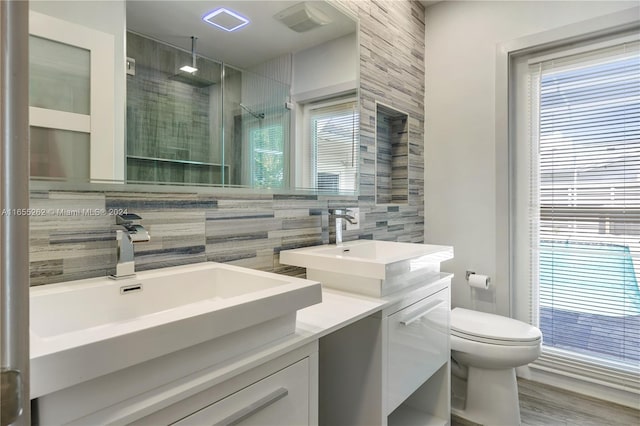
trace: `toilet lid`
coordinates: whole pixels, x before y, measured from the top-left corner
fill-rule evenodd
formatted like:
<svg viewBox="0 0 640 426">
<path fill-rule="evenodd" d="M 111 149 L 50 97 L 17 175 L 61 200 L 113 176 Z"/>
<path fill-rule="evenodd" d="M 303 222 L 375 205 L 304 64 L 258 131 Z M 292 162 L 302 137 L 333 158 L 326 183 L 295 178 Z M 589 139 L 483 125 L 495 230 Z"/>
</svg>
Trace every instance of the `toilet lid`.
<svg viewBox="0 0 640 426">
<path fill-rule="evenodd" d="M 452 334 L 462 338 L 490 343 L 494 342 L 498 344 L 530 344 L 537 343 L 541 338 L 541 333 L 539 329 L 526 323 L 506 317 L 497 315 L 460 308 L 454 308 L 451 312 L 451 330 Z"/>
</svg>

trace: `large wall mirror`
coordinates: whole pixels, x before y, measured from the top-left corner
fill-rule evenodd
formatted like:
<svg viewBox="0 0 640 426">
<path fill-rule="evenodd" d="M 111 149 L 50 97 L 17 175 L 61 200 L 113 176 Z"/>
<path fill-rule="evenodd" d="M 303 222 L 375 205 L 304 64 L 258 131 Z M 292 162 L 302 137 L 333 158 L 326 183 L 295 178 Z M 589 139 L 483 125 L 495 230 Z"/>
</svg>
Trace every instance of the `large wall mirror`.
<svg viewBox="0 0 640 426">
<path fill-rule="evenodd" d="M 31 1 L 30 36 L 31 179 L 73 182 L 107 182 L 224 187 L 245 187 L 283 191 L 312 190 L 325 193 L 356 194 L 358 187 L 359 119 L 358 91 L 359 79 L 358 19 L 334 3 L 322 1 L 181 1 L 108 0 L 87 2 L 65 1 Z"/>
</svg>

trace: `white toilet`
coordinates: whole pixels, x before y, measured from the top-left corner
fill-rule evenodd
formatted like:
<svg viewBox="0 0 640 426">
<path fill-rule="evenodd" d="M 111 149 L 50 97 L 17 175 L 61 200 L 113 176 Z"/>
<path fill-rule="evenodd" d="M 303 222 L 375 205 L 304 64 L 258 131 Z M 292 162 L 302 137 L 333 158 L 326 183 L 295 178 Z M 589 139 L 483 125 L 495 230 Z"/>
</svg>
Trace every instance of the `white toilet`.
<svg viewBox="0 0 640 426">
<path fill-rule="evenodd" d="M 541 354 L 542 335 L 539 329 L 523 322 L 506 317 L 455 307 L 451 312 L 451 345 L 452 357 L 467 373 L 466 405 L 460 415 L 468 420 L 485 425 L 511 426 L 520 424 L 519 401 L 515 368 L 533 362 Z"/>
</svg>

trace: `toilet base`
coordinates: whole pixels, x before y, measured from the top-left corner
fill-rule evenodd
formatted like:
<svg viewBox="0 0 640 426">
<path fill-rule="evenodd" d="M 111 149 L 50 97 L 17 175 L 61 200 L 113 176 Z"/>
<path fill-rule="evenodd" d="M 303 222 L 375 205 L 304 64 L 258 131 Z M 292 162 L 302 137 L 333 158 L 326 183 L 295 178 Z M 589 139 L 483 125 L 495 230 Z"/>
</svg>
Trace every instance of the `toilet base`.
<svg viewBox="0 0 640 426">
<path fill-rule="evenodd" d="M 482 369 L 469 366 L 467 382 L 466 404 L 464 409 L 461 413 L 462 417 L 477 423 L 488 426 L 515 426 L 521 424 L 518 392 L 515 369 L 511 368 L 498 370 Z"/>
</svg>

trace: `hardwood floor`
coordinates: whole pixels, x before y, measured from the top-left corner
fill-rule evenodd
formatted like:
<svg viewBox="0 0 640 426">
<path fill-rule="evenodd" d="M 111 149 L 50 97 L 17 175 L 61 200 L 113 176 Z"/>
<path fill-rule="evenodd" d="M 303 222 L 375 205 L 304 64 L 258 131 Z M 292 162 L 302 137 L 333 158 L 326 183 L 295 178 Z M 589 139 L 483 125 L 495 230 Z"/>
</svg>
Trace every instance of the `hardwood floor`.
<svg viewBox="0 0 640 426">
<path fill-rule="evenodd" d="M 640 425 L 640 410 L 636 410 L 590 397 L 522 379 L 518 380 L 522 426 L 635 426 Z M 477 426 L 476 424 L 454 416 L 451 421 L 452 426 Z M 500 425 L 504 426 L 517 426 L 515 425 Z"/>
</svg>

